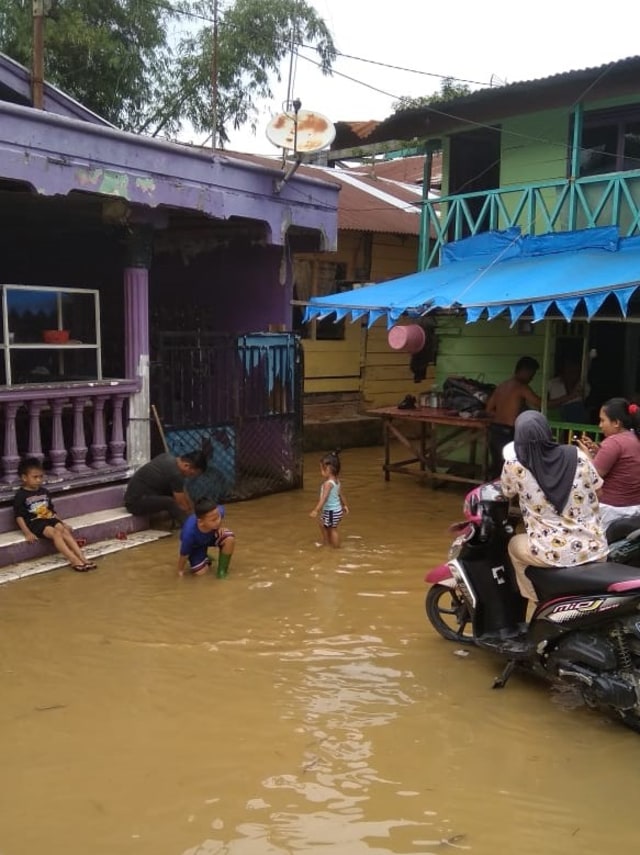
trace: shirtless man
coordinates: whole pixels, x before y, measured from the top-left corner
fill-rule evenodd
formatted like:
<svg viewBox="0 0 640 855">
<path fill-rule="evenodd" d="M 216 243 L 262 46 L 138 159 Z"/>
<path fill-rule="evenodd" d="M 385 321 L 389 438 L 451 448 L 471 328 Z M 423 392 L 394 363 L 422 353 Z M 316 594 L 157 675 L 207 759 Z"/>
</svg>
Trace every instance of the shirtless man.
<svg viewBox="0 0 640 855">
<path fill-rule="evenodd" d="M 500 476 L 503 462 L 502 451 L 505 445 L 514 439 L 514 424 L 518 415 L 526 409 L 540 409 L 542 399 L 528 386 L 539 368 L 539 363 L 534 358 L 526 356 L 518 360 L 512 377 L 498 385 L 487 401 L 486 409 L 492 420 L 489 426 L 489 449 L 491 454 L 490 477 L 494 479 Z"/>
</svg>

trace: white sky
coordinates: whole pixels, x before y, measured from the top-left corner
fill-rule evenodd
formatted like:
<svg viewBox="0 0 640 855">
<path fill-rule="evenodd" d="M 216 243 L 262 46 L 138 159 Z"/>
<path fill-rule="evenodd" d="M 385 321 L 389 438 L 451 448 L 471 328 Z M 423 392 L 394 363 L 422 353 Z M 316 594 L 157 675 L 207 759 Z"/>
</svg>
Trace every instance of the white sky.
<svg viewBox="0 0 640 855">
<path fill-rule="evenodd" d="M 429 4 L 422 0 L 392 0 L 383 4 L 364 0 L 313 0 L 313 5 L 328 24 L 339 52 L 412 70 L 398 70 L 338 56 L 332 77 L 325 77 L 316 66 L 303 58 L 298 59 L 292 96 L 300 98 L 303 108 L 320 112 L 333 121 L 383 119 L 392 113 L 392 104 L 402 95 L 417 96 L 439 91 L 441 78 L 426 73 L 476 81 L 480 84 L 510 83 L 593 66 L 638 54 L 640 7 L 630 3 L 624 16 L 622 6 L 581 5 L 573 0 L 540 0 L 528 6 L 508 0 L 462 0 Z M 228 148 L 276 156 L 280 151 L 267 140 L 264 132 L 270 118 L 280 112 L 287 96 L 289 63 L 283 64 L 283 80 L 273 85 L 274 101 L 261 104 L 261 117 L 255 137 L 248 128 L 231 134 Z M 304 55 L 315 59 L 313 51 L 303 50 Z"/>
</svg>

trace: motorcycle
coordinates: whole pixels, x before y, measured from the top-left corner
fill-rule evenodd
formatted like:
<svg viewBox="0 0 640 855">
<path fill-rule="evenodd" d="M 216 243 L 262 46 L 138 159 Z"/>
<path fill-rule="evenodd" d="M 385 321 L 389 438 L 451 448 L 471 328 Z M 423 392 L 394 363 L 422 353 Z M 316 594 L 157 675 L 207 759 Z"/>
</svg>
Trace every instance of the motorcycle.
<svg viewBox="0 0 640 855">
<path fill-rule="evenodd" d="M 539 597 L 530 621 L 526 621 L 528 601 L 520 595 L 507 547 L 514 532 L 514 517 L 510 513 L 510 501 L 502 495 L 498 481 L 474 488 L 464 499 L 464 521 L 451 527 L 456 533 L 447 562 L 429 571 L 424 580 L 432 585 L 426 595 L 426 612 L 429 620 L 441 637 L 459 644 L 473 645 L 501 656 L 506 661 L 501 675 L 494 681 L 493 688 L 503 688 L 517 666 L 553 683 L 569 684 L 579 689 L 587 706 L 604 710 L 640 733 L 640 520 L 627 520 L 610 538 L 608 560 L 585 566 L 555 568 L 530 566 L 526 571 Z"/>
</svg>

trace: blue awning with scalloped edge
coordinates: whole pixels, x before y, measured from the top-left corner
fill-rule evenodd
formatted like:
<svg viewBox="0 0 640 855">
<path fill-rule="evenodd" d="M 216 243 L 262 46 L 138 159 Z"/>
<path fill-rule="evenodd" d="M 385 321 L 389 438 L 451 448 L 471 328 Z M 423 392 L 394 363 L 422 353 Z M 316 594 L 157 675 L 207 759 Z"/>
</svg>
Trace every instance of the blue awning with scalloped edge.
<svg viewBox="0 0 640 855">
<path fill-rule="evenodd" d="M 335 320 L 366 318 L 369 326 L 384 316 L 390 328 L 403 315 L 416 318 L 435 310 L 464 310 L 469 323 L 483 318 L 493 319 L 507 312 L 513 325 L 526 311 L 536 321 L 542 320 L 548 312 L 560 313 L 568 322 L 577 314 L 591 319 L 610 295 L 614 296 L 622 316 L 626 316 L 630 299 L 640 284 L 640 237 L 620 238 L 618 228 L 613 226 L 535 236 L 522 236 L 517 228 L 485 233 L 444 245 L 441 266 L 407 276 L 335 295 L 312 298 L 305 304 L 304 322 L 335 315 Z"/>
</svg>

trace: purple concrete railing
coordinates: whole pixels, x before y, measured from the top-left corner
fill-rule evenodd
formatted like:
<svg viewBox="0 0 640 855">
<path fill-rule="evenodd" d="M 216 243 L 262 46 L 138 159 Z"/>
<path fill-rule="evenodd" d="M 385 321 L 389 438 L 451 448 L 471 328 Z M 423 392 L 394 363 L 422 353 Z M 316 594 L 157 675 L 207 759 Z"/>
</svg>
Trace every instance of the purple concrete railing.
<svg viewBox="0 0 640 855">
<path fill-rule="evenodd" d="M 57 489 L 103 483 L 123 475 L 127 467 L 125 437 L 128 399 L 141 388 L 137 380 L 104 380 L 95 382 L 64 385 L 41 384 L 0 389 L 0 422 L 3 429 L 0 462 L 0 497 L 14 491 L 19 482 L 17 471 L 20 458 L 35 457 L 44 463 L 49 488 Z"/>
</svg>

